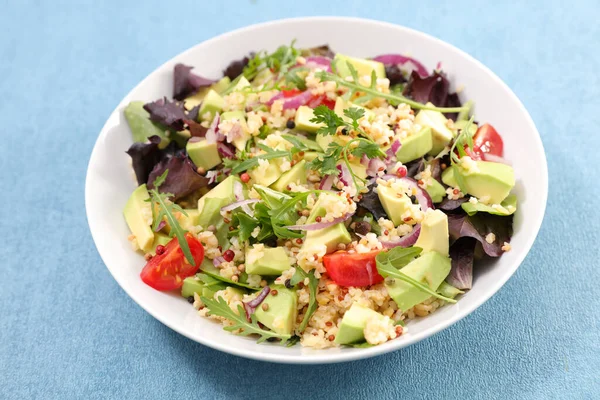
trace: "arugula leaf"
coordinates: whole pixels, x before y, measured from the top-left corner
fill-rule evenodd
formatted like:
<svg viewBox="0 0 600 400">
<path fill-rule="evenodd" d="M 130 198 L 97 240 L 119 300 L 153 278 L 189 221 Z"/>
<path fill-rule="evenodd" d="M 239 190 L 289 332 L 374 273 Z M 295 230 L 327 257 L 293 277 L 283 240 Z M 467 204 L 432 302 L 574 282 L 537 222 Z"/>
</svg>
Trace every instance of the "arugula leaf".
<svg viewBox="0 0 600 400">
<path fill-rule="evenodd" d="M 294 147 L 293 151 L 297 152 L 304 151 L 308 150 L 308 147 L 300 140 L 296 137 L 291 135 L 281 135 L 284 139 L 293 145 Z"/>
<path fill-rule="evenodd" d="M 237 286 L 256 291 L 263 288 L 256 288 L 242 282 L 235 282 L 220 275 L 215 273 L 204 270 L 203 269 L 202 273 L 214 279 L 228 284 L 229 285 Z"/>
<path fill-rule="evenodd" d="M 209 314 L 223 317 L 231 321 L 233 325 L 224 327 L 223 329 L 230 332 L 240 330 L 238 334 L 244 336 L 255 334 L 260 335 L 256 343 L 261 343 L 270 338 L 275 338 L 280 339 L 283 344 L 292 337 L 288 334 L 279 334 L 273 331 L 263 329 L 259 326 L 255 315 L 253 313 L 250 317 L 252 322 L 247 322 L 245 310 L 241 305 L 238 305 L 237 313 L 232 310 L 224 299 L 220 296 L 215 300 L 201 297 L 202 301 L 208 309 Z"/>
<path fill-rule="evenodd" d="M 266 160 L 285 157 L 291 157 L 290 151 L 271 151 L 271 152 L 252 157 L 242 161 L 236 165 L 232 169 L 231 174 L 238 174 L 252 168 L 256 167 L 259 163 L 259 159 L 263 159 Z"/>
<path fill-rule="evenodd" d="M 290 279 L 290 284 L 294 286 L 303 281 L 307 278 L 309 279 L 308 290 L 309 288 L 309 300 L 308 307 L 301 323 L 298 328 L 297 332 L 302 333 L 306 328 L 312 316 L 317 308 L 317 304 L 316 297 L 318 289 L 318 285 L 319 281 L 314 274 L 314 270 L 309 272 L 305 272 L 301 267 L 297 267 L 294 276 Z"/>
<path fill-rule="evenodd" d="M 384 277 L 390 277 L 402 280 L 407 283 L 432 296 L 450 303 L 456 303 L 456 300 L 444 296 L 431 289 L 426 285 L 405 274 L 396 268 L 395 265 L 401 265 L 410 262 L 414 256 L 413 254 L 401 252 L 400 251 L 391 257 L 390 258 L 389 252 L 381 252 L 376 257 L 376 264 L 378 272 Z M 417 254 L 421 252 L 421 248 L 413 248 L 418 250 Z M 402 250 L 407 250 L 412 248 L 399 248 Z"/>
<path fill-rule="evenodd" d="M 460 112 L 466 109 L 466 107 L 441 107 L 429 106 L 409 99 L 397 93 L 383 93 L 377 90 L 373 85 L 374 80 L 373 79 L 370 87 L 359 84 L 356 78 L 353 82 L 347 81 L 343 78 L 330 72 L 322 71 L 315 74 L 322 81 L 331 81 L 336 82 L 338 86 L 344 86 L 351 90 L 346 95 L 351 97 L 357 93 L 362 93 L 363 95 L 353 100 L 356 103 L 362 103 L 371 99 L 379 97 L 388 100 L 388 102 L 403 103 L 410 105 L 413 109 L 421 109 L 437 111 L 444 113 L 449 113 Z M 354 68 L 348 63 L 351 74 Z"/>
<path fill-rule="evenodd" d="M 346 125 L 345 124 L 344 120 L 333 111 L 324 105 L 320 105 L 315 108 L 313 112 L 314 117 L 309 121 L 318 124 L 324 124 L 325 126 L 319 128 L 316 133 L 326 135 L 335 135 L 337 131 L 338 127 Z"/>
<path fill-rule="evenodd" d="M 187 214 L 180 206 L 169 200 L 169 198 L 173 195 L 169 193 L 159 193 L 158 190 L 159 186 L 164 183 L 168 174 L 168 169 L 161 175 L 154 180 L 154 188 L 149 190 L 150 197 L 149 201 L 158 205 L 158 211 L 155 216 L 155 208 L 152 206 L 153 218 L 153 225 L 152 229 L 156 231 L 160 223 L 166 218 L 171 228 L 169 236 L 171 237 L 175 236 L 186 259 L 192 266 L 196 265 L 186 238 L 187 231 L 183 229 L 175 217 L 173 212 L 179 212 L 187 216 Z"/>
<path fill-rule="evenodd" d="M 259 221 L 252 217 L 242 212 L 238 212 L 233 215 L 233 220 L 237 222 L 238 229 L 230 232 L 234 235 L 238 235 L 242 242 L 250 239 L 251 235 L 255 228 L 259 226 Z M 236 226 L 235 222 L 233 226 Z"/>
<path fill-rule="evenodd" d="M 286 346 L 287 347 L 291 347 L 295 345 L 300 341 L 300 337 L 296 335 L 294 335 L 287 341 Z"/>
<path fill-rule="evenodd" d="M 300 51 L 294 47 L 294 40 L 289 46 L 280 46 L 274 53 L 259 52 L 252 58 L 244 68 L 243 74 L 248 80 L 252 80 L 261 72 L 266 69 L 270 69 L 276 73 L 280 73 L 284 74 L 288 71 L 290 67 L 296 64 L 296 58 L 300 55 Z"/>
<path fill-rule="evenodd" d="M 379 261 L 383 263 L 389 263 L 398 270 L 403 267 L 409 263 L 422 252 L 421 248 L 412 246 L 407 248 L 399 247 L 395 247 L 386 252 L 381 252 L 379 256 Z"/>
</svg>

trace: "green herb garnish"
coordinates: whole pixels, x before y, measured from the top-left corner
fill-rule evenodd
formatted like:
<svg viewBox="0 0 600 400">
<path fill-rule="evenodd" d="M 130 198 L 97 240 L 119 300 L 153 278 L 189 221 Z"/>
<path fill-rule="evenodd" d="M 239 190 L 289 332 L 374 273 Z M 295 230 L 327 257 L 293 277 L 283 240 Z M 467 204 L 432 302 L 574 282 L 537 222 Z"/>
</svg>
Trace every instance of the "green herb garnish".
<svg viewBox="0 0 600 400">
<path fill-rule="evenodd" d="M 306 328 L 312 316 L 317 308 L 317 304 L 316 297 L 318 289 L 318 285 L 319 281 L 314 274 L 314 270 L 309 272 L 305 272 L 302 268 L 298 266 L 294 275 L 290 280 L 290 284 L 294 286 L 303 281 L 307 278 L 309 279 L 308 290 L 309 288 L 309 302 L 308 307 L 301 323 L 299 327 L 297 332 L 302 333 Z"/>
<path fill-rule="evenodd" d="M 376 257 L 376 264 L 379 274 L 385 277 L 392 277 L 403 281 L 432 296 L 450 303 L 456 303 L 456 300 L 444 296 L 431 289 L 426 285 L 403 273 L 398 269 L 406 265 L 421 253 L 422 249 L 415 247 L 403 248 L 397 247 L 387 252 L 381 252 Z"/>
<path fill-rule="evenodd" d="M 261 72 L 267 69 L 269 69 L 275 73 L 279 73 L 284 74 L 288 71 L 290 67 L 295 65 L 297 57 L 300 55 L 300 51 L 294 47 L 294 40 L 289 46 L 282 45 L 274 52 L 269 54 L 265 51 L 259 52 L 252 58 L 244 68 L 243 74 L 248 80 L 252 80 Z"/>
<path fill-rule="evenodd" d="M 235 282 L 220 275 L 215 273 L 204 270 L 203 269 L 202 273 L 214 279 L 230 285 L 241 287 L 252 290 L 256 291 L 260 289 L 260 288 L 253 287 L 245 283 L 241 282 Z"/>
<path fill-rule="evenodd" d="M 471 117 L 457 136 L 450 150 L 450 155 L 451 165 L 454 167 L 453 174 L 461 192 L 465 193 L 467 192 L 466 187 L 460 166 L 460 158 L 468 155 L 465 146 L 472 152 L 474 147 L 473 140 L 473 132 L 471 132 L 471 126 L 472 126 L 474 117 Z M 455 152 L 455 149 L 458 153 L 458 156 Z"/>
<path fill-rule="evenodd" d="M 260 335 L 256 343 L 261 343 L 271 338 L 275 338 L 280 339 L 283 344 L 292 337 L 288 334 L 280 334 L 273 331 L 262 329 L 258 324 L 257 318 L 254 314 L 250 315 L 251 321 L 247 321 L 244 308 L 238 304 L 237 313 L 232 310 L 224 299 L 220 296 L 215 300 L 201 297 L 202 301 L 207 308 L 209 314 L 223 317 L 231 321 L 234 324 L 230 326 L 224 326 L 224 330 L 231 332 L 239 330 L 239 335 L 246 336 L 254 334 Z"/>
<path fill-rule="evenodd" d="M 352 101 L 359 104 L 370 100 L 374 98 L 382 98 L 395 103 L 405 103 L 415 109 L 420 109 L 437 111 L 445 113 L 450 112 L 462 112 L 466 107 L 441 107 L 429 106 L 409 99 L 397 93 L 383 93 L 377 90 L 376 85 L 376 75 L 374 71 L 371 73 L 371 86 L 366 86 L 359 84 L 357 74 L 355 68 L 348 62 L 347 64 L 353 78 L 353 82 L 350 82 L 339 76 L 329 72 L 323 71 L 317 73 L 316 75 L 322 81 L 331 81 L 336 82 L 338 86 L 343 86 L 349 89 L 348 97 L 351 97 L 358 93 L 360 95 Z"/>
<path fill-rule="evenodd" d="M 187 213 L 177 204 L 168 199 L 174 195 L 170 193 L 159 193 L 158 189 L 164 182 L 168 174 L 168 168 L 163 174 L 156 178 L 153 184 L 154 188 L 149 190 L 150 197 L 150 201 L 158 205 L 158 212 L 155 211 L 155 207 L 152 207 L 153 217 L 153 231 L 157 231 L 160 223 L 165 217 L 171 229 L 169 235 L 171 237 L 176 237 L 186 259 L 194 267 L 196 264 L 185 236 L 187 231 L 181 227 L 174 215 L 174 212 L 179 212 L 187 216 Z"/>
<path fill-rule="evenodd" d="M 269 152 L 246 159 L 238 163 L 230 163 L 229 165 L 232 169 L 231 174 L 238 174 L 247 170 L 255 167 L 259 165 L 259 160 L 261 159 L 266 160 L 285 157 L 291 158 L 291 152 L 287 151 L 278 150 L 276 151 L 269 148 Z"/>
</svg>

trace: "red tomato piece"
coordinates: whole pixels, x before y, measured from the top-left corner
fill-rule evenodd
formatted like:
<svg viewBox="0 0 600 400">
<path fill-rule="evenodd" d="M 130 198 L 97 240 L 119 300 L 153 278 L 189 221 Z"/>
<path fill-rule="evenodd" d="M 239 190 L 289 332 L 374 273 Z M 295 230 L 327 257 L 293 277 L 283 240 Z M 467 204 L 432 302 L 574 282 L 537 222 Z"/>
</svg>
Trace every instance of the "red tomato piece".
<svg viewBox="0 0 600 400">
<path fill-rule="evenodd" d="M 194 266 L 190 265 L 185 257 L 177 239 L 173 238 L 162 250 L 162 253 L 156 255 L 149 260 L 141 272 L 140 276 L 143 282 L 155 289 L 163 291 L 177 289 L 183 285 L 183 279 L 193 275 L 197 272 L 204 257 L 204 249 L 202 244 L 194 237 L 189 233 L 185 235 L 187 242 L 195 262 Z"/>
<path fill-rule="evenodd" d="M 291 89 L 289 90 L 282 90 L 282 93 L 284 98 L 288 98 L 293 97 L 303 92 L 298 89 Z"/>
<path fill-rule="evenodd" d="M 503 140 L 494 127 L 489 124 L 485 124 L 480 126 L 473 138 L 473 148 L 474 152 L 479 154 L 485 160 L 485 154 L 489 154 L 500 157 L 503 157 Z"/>
<path fill-rule="evenodd" d="M 367 253 L 349 253 L 344 250 L 323 256 L 323 261 L 329 276 L 335 283 L 341 286 L 352 286 L 357 287 L 373 285 L 382 282 L 384 279 L 377 271 L 375 258 L 379 251 L 374 251 Z"/>
<path fill-rule="evenodd" d="M 314 109 L 320 105 L 324 105 L 330 109 L 333 110 L 335 106 L 335 101 L 334 101 L 330 99 L 325 95 L 317 95 L 312 98 L 307 102 L 307 106 Z"/>
</svg>

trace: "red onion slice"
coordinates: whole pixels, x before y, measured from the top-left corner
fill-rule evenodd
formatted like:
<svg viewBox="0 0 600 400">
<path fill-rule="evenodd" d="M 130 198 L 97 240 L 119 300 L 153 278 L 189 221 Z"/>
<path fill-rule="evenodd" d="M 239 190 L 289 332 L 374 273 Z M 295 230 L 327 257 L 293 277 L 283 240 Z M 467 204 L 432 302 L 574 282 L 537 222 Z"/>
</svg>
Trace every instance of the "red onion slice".
<svg viewBox="0 0 600 400">
<path fill-rule="evenodd" d="M 224 212 L 231 211 L 239 207 L 243 207 L 260 201 L 259 199 L 247 199 L 245 200 L 237 201 L 221 208 L 221 211 Z M 253 212 L 249 207 L 247 210 L 243 210 L 251 216 L 253 216 Z"/>
<path fill-rule="evenodd" d="M 280 93 L 271 98 L 266 104 L 270 106 L 277 100 L 283 99 L 283 109 L 296 109 L 303 105 L 305 105 L 313 96 L 310 90 L 305 90 L 307 91 L 302 92 L 297 95 L 287 98 L 284 97 L 283 93 Z"/>
<path fill-rule="evenodd" d="M 235 196 L 237 201 L 239 202 L 243 202 L 244 198 L 242 182 L 236 181 L 233 186 L 234 196 Z M 247 204 L 243 203 L 241 206 L 243 211 L 252 217 L 255 213 L 249 208 Z"/>
<path fill-rule="evenodd" d="M 166 225 L 166 221 L 165 220 L 161 220 L 154 231 L 154 232 L 158 232 L 163 229 Z"/>
<path fill-rule="evenodd" d="M 372 177 L 376 177 L 379 172 L 384 171 L 385 171 L 386 167 L 386 163 L 382 160 L 378 158 L 374 158 L 369 161 L 368 167 L 366 171 L 367 175 Z"/>
<path fill-rule="evenodd" d="M 384 248 L 388 249 L 400 246 L 401 247 L 409 247 L 413 245 L 417 240 L 419 236 L 421 228 L 420 224 L 416 224 L 413 228 L 412 232 L 396 240 L 392 241 L 380 241 Z"/>
<path fill-rule="evenodd" d="M 218 126 L 220 122 L 220 117 L 219 113 L 216 113 L 211 124 L 208 129 L 205 136 L 206 139 L 209 144 L 215 143 L 218 141 L 223 141 L 218 139 L 222 136 L 224 140 L 224 136 L 219 134 L 218 130 Z"/>
<path fill-rule="evenodd" d="M 416 59 L 398 54 L 385 54 L 373 58 L 374 61 L 377 61 L 387 65 L 402 65 L 406 67 L 411 71 L 416 70 L 421 77 L 427 77 L 429 74 L 423 64 L 416 60 Z"/>
<path fill-rule="evenodd" d="M 319 186 L 319 189 L 322 190 L 330 190 L 332 187 L 334 176 L 332 175 L 327 175 L 321 182 Z"/>
<path fill-rule="evenodd" d="M 231 129 L 227 135 L 226 140 L 228 143 L 232 143 L 233 141 L 242 137 L 243 132 L 241 124 L 238 122 L 238 123 L 234 124 Z"/>
<path fill-rule="evenodd" d="M 301 230 L 310 231 L 322 229 L 327 228 L 341 222 L 345 221 L 353 215 L 353 213 L 348 213 L 340 217 L 336 218 L 329 222 L 325 222 L 309 224 L 299 225 L 286 226 L 287 229 L 292 230 Z"/>
<path fill-rule="evenodd" d="M 225 260 L 224 257 L 220 256 L 213 258 L 213 264 L 216 268 L 217 267 L 222 263 L 226 261 Z"/>
<path fill-rule="evenodd" d="M 209 185 L 215 182 L 218 175 L 218 171 L 214 170 L 212 170 L 207 172 L 205 177 L 210 180 L 208 182 Z"/>
<path fill-rule="evenodd" d="M 319 56 L 308 56 L 310 57 L 306 57 L 306 63 L 304 66 L 309 68 L 312 69 L 320 69 L 324 70 L 328 72 L 331 72 L 331 59 L 327 57 Z M 303 65 L 298 65 L 301 66 Z"/>
<path fill-rule="evenodd" d="M 225 143 L 220 141 L 221 142 L 217 142 L 217 149 L 221 156 L 227 158 L 235 158 L 235 152 L 230 146 Z"/>
<path fill-rule="evenodd" d="M 249 322 L 251 321 L 251 316 L 255 311 L 258 306 L 263 302 L 270 292 L 270 286 L 265 286 L 256 298 L 248 302 L 243 302 L 244 309 L 246 313 L 246 317 Z"/>
<path fill-rule="evenodd" d="M 352 181 L 352 177 L 349 170 L 345 163 L 337 164 L 337 168 L 340 172 L 339 180 L 346 186 L 350 186 Z"/>
</svg>

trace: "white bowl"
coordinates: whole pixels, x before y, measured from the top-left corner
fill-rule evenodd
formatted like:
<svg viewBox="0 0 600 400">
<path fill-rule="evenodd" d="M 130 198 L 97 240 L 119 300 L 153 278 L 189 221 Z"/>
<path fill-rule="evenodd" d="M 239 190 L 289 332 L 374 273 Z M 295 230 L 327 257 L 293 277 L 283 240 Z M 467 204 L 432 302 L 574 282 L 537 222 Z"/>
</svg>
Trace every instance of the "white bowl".
<svg viewBox="0 0 600 400">
<path fill-rule="evenodd" d="M 504 285 L 521 263 L 533 244 L 543 219 L 548 192 L 547 165 L 541 140 L 530 116 L 515 94 L 493 73 L 478 61 L 454 47 L 430 36 L 401 26 L 370 20 L 340 17 L 311 17 L 276 21 L 251 26 L 227 33 L 197 45 L 170 60 L 149 75 L 124 98 L 108 119 L 94 147 L 88 167 L 86 185 L 86 209 L 91 232 L 101 257 L 116 280 L 129 296 L 154 317 L 169 327 L 195 341 L 225 352 L 254 359 L 286 363 L 330 363 L 366 358 L 400 349 L 430 336 L 460 320 L 480 306 Z M 461 96 L 476 101 L 476 120 L 490 122 L 503 135 L 506 156 L 514 167 L 517 180 L 515 191 L 520 202 L 515 218 L 512 250 L 488 265 L 477 268 L 473 288 L 463 296 L 457 304 L 445 306 L 429 317 L 410 322 L 408 332 L 400 338 L 372 348 L 344 348 L 313 350 L 297 346 L 290 348 L 275 344 L 256 344 L 253 339 L 236 336 L 224 331 L 221 325 L 199 316 L 186 300 L 177 295 L 158 292 L 143 283 L 138 275 L 145 262 L 142 256 L 133 252 L 127 239 L 129 232 L 122 214 L 124 204 L 136 185 L 126 151 L 132 142 L 130 131 L 122 115 L 123 108 L 132 100 L 150 101 L 172 93 L 172 68 L 180 62 L 193 66 L 200 75 L 217 78 L 230 61 L 241 57 L 254 50 L 272 50 L 282 44 L 289 44 L 295 38 L 299 48 L 328 44 L 335 51 L 355 56 L 366 57 L 387 53 L 411 54 L 431 69 L 440 61 L 455 86 L 465 86 Z"/>
</svg>

